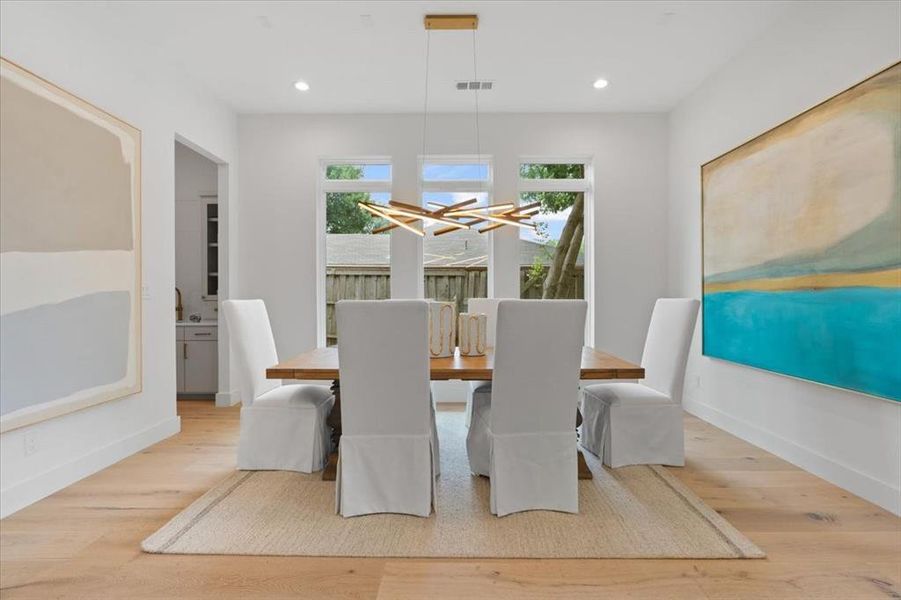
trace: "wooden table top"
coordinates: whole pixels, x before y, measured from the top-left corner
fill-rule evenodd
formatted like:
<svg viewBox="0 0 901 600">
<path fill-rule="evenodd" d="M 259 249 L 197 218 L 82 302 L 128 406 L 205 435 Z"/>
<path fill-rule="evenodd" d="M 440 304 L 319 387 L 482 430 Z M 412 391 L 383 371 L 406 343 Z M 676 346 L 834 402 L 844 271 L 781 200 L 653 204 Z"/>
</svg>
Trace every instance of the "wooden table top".
<svg viewBox="0 0 901 600">
<path fill-rule="evenodd" d="M 266 376 L 271 379 L 323 380 L 339 379 L 339 367 L 337 347 L 315 349 L 293 357 L 267 369 Z M 484 356 L 472 357 L 460 356 L 458 352 L 452 357 L 444 358 L 434 358 L 430 360 L 430 380 L 492 380 L 494 353 L 494 348 L 488 348 Z M 589 347 L 584 347 L 582 353 L 581 380 L 624 379 L 644 379 L 644 368 L 617 357 Z"/>
</svg>

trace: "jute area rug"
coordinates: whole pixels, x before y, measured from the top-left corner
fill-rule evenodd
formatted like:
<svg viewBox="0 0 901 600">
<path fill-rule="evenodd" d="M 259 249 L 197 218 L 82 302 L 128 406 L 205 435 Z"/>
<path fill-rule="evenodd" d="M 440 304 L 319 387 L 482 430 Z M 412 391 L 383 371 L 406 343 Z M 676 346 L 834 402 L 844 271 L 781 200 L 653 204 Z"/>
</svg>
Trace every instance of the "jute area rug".
<svg viewBox="0 0 901 600">
<path fill-rule="evenodd" d="M 470 475 L 466 454 L 464 416 L 459 412 L 438 412 L 438 421 L 441 450 L 441 472 L 438 489 L 438 511 L 429 518 L 387 514 L 343 518 L 335 513 L 335 483 L 320 480 L 320 474 L 260 471 L 237 471 L 185 509 L 141 544 L 145 552 L 175 554 L 395 557 L 589 558 L 760 558 L 765 554 L 665 469 L 648 465 L 607 470 L 593 455 L 585 454 L 595 479 L 579 482 L 580 514 L 532 511 L 497 518 L 489 512 L 489 479 Z"/>
</svg>

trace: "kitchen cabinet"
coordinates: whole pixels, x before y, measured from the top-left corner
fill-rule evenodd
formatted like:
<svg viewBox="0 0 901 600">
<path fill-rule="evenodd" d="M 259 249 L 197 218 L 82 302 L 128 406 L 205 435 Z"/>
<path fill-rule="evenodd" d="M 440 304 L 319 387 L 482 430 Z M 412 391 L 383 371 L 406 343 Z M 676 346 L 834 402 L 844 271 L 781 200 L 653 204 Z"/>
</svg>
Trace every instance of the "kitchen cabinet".
<svg viewBox="0 0 901 600">
<path fill-rule="evenodd" d="M 176 348 L 177 380 L 177 391 L 182 394 L 216 394 L 218 387 L 218 367 L 217 326 L 210 326 L 178 325 L 177 330 Z"/>
</svg>

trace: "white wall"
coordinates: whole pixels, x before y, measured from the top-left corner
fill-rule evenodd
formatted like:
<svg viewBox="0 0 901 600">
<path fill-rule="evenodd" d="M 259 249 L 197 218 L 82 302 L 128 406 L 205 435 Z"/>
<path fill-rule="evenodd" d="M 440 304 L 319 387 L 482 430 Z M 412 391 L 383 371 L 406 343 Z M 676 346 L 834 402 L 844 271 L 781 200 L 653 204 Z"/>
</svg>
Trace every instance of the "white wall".
<svg viewBox="0 0 901 600">
<path fill-rule="evenodd" d="M 176 285 L 182 293 L 185 320 L 192 314 L 199 314 L 205 319 L 217 319 L 217 301 L 204 300 L 205 290 L 205 274 L 203 268 L 204 253 L 206 253 L 204 231 L 206 227 L 205 201 L 214 201 L 214 198 L 201 198 L 202 195 L 217 194 L 218 167 L 215 163 L 184 145 L 175 143 L 175 257 Z"/>
<path fill-rule="evenodd" d="M 810 3 L 794 9 L 770 31 L 734 58 L 674 110 L 670 118 L 670 186 L 668 264 L 670 293 L 700 298 L 701 282 L 700 227 L 700 165 L 896 62 L 901 56 L 901 4 L 894 2 Z M 696 335 L 686 379 L 685 406 L 691 412 L 814 473 L 897 513 L 901 512 L 901 404 L 823 386 L 702 357 Z"/>
<path fill-rule="evenodd" d="M 286 357 L 316 346 L 316 197 L 319 157 L 392 156 L 395 198 L 415 200 L 418 196 L 417 157 L 422 152 L 421 115 L 261 115 L 239 117 L 241 208 L 239 266 L 241 274 L 240 296 L 262 298 L 267 301 L 280 355 Z M 665 115 L 637 114 L 489 114 L 481 117 L 482 153 L 493 155 L 495 172 L 494 196 L 499 202 L 516 198 L 519 156 L 575 156 L 593 156 L 595 172 L 595 345 L 635 361 L 639 358 L 652 305 L 665 289 L 665 250 L 666 120 Z M 427 154 L 475 154 L 473 115 L 431 115 L 428 124 Z M 393 296 L 415 296 L 420 286 L 418 239 L 405 231 L 392 232 L 392 254 L 396 268 L 391 275 Z M 518 295 L 517 231 L 509 228 L 496 233 L 494 292 L 499 297 Z"/>
<path fill-rule="evenodd" d="M 5 515 L 180 430 L 175 402 L 174 253 L 174 140 L 177 132 L 235 167 L 237 155 L 235 119 L 230 110 L 158 64 L 152 49 L 136 47 L 125 31 L 96 31 L 93 24 L 79 16 L 78 5 L 4 2 L 0 5 L 0 54 L 138 127 L 142 131 L 143 249 L 143 280 L 146 290 L 143 307 L 143 392 L 0 435 L 0 515 Z M 229 178 L 224 183 L 231 190 L 237 190 L 236 168 L 231 168 Z M 35 452 L 25 455 L 26 441 L 33 442 Z"/>
</svg>

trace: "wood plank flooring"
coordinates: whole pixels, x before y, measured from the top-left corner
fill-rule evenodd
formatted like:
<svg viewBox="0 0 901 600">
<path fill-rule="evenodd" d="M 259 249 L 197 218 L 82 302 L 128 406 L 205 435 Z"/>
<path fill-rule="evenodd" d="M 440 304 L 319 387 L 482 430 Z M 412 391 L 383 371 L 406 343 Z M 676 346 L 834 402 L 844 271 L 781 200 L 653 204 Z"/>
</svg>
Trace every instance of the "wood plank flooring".
<svg viewBox="0 0 901 600">
<path fill-rule="evenodd" d="M 179 401 L 183 432 L 0 521 L 0 598 L 244 599 L 248 598 L 474 600 L 493 598 L 537 599 L 644 598 L 678 599 L 791 598 L 901 598 L 901 519 L 693 417 L 686 416 L 687 466 L 671 471 L 769 554 L 765 560 L 510 560 L 362 559 L 144 555 L 138 543 L 234 469 L 238 419 L 237 408 L 216 409 L 211 402 Z"/>
</svg>

